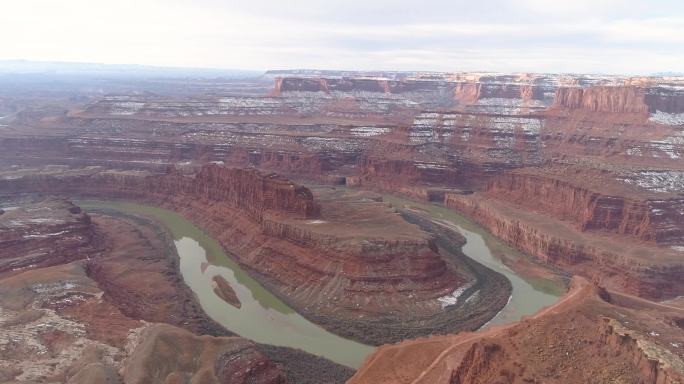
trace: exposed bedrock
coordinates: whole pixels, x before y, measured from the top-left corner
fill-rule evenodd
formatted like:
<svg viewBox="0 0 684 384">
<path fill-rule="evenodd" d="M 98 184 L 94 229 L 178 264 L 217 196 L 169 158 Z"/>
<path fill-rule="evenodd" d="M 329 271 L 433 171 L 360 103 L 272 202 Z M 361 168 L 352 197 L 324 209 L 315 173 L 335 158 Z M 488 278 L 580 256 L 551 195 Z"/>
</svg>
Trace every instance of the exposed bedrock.
<svg viewBox="0 0 684 384">
<path fill-rule="evenodd" d="M 559 219 L 572 221 L 579 230 L 605 231 L 666 245 L 684 245 L 684 198 L 673 194 L 661 193 L 661 194 L 635 190 L 631 185 L 619 182 L 596 171 L 557 167 L 548 169 L 523 169 L 505 173 L 491 180 L 486 188 L 487 195 L 502 200 L 509 201 L 528 208 L 549 214 Z"/>
<path fill-rule="evenodd" d="M 379 348 L 357 372 L 350 382 L 355 384 L 410 383 L 480 384 L 491 383 L 628 383 L 669 384 L 680 383 L 684 376 L 684 363 L 679 347 L 682 342 L 682 331 L 671 321 L 682 315 L 681 309 L 630 299 L 613 304 L 614 295 L 579 278 L 574 278 L 571 290 L 555 304 L 517 323 L 485 329 L 477 332 L 410 340 Z"/>
<path fill-rule="evenodd" d="M 445 198 L 446 205 L 468 215 L 498 237 L 519 249 L 548 263 L 556 265 L 568 271 L 594 279 L 611 288 L 654 299 L 660 299 L 676 297 L 684 294 L 684 264 L 681 259 L 681 252 L 676 249 L 661 247 L 616 235 L 581 232 L 574 225 L 533 212 L 530 208 L 513 205 L 504 201 L 484 197 L 479 194 L 469 195 L 447 194 Z M 539 199 L 534 199 L 540 204 Z"/>
<path fill-rule="evenodd" d="M 4 273 L 15 273 L 27 269 L 63 264 L 86 257 L 91 254 L 96 253 L 101 247 L 100 241 L 95 235 L 89 216 L 82 212 L 80 208 L 67 201 L 49 201 L 14 207 L 6 207 L 4 213 L 0 217 L 0 276 Z"/>
<path fill-rule="evenodd" d="M 201 382 L 221 384 L 235 383 L 244 384 L 253 383 L 276 384 L 286 384 L 287 380 L 280 370 L 259 351 L 254 343 L 238 337 L 224 337 L 198 336 L 178 328 L 164 325 L 156 325 L 145 329 L 140 336 L 141 341 L 129 358 L 123 373 L 124 382 L 134 384 L 172 382 Z"/>
<path fill-rule="evenodd" d="M 596 87 L 580 88 L 575 87 L 563 88 L 559 88 L 556 92 L 556 96 L 554 102 L 555 106 L 564 107 L 570 109 L 584 109 L 597 112 L 638 113 L 646 113 L 650 110 L 645 102 L 645 90 L 641 88 L 624 86 L 594 86 Z"/>
<path fill-rule="evenodd" d="M 461 102 L 474 102 L 481 99 L 492 98 L 538 100 L 546 99 L 553 94 L 554 89 L 553 80 L 545 77 L 531 78 L 526 78 L 514 75 L 510 76 L 466 76 L 442 79 L 434 78 L 410 78 L 399 80 L 380 78 L 328 77 L 280 77 L 275 79 L 274 95 L 283 96 L 289 93 L 320 93 L 344 95 L 355 94 L 400 94 L 412 98 L 419 94 L 428 95 L 434 98 L 439 97 Z"/>
<path fill-rule="evenodd" d="M 140 218 L 135 219 L 83 214 L 77 206 L 62 200 L 33 201 L 23 196 L 10 202 L 17 207 L 6 207 L 11 226 L 24 229 L 25 246 L 15 247 L 9 244 L 0 244 L 0 255 L 11 254 L 14 258 L 31 260 L 47 239 L 54 245 L 49 264 L 37 262 L 0 275 L 0 381 L 16 383 L 55 382 L 71 384 L 181 382 L 191 378 L 206 383 L 259 383 L 268 384 L 289 382 L 277 367 L 253 343 L 238 337 L 224 337 L 229 333 L 206 316 L 190 290 L 183 282 L 178 269 L 178 259 L 170 239 L 158 226 Z M 64 248 L 63 243 L 79 238 L 90 242 Z M 306 365 L 317 360 L 301 352 L 295 351 Z M 299 364 L 288 358 L 281 360 L 290 366 Z M 312 377 L 331 377 L 328 372 L 321 375 L 312 372 Z M 207 333 L 215 336 L 198 336 Z"/>
<path fill-rule="evenodd" d="M 457 271 L 447 265 L 438 253 L 432 238 L 426 233 L 392 213 L 391 209 L 380 203 L 350 212 L 374 220 L 382 216 L 386 225 L 396 226 L 398 232 L 383 234 L 382 227 L 370 230 L 355 228 L 354 221 L 335 223 L 347 216 L 344 205 L 331 205 L 327 215 L 314 200 L 310 190 L 277 177 L 264 175 L 252 170 L 231 169 L 207 164 L 195 177 L 182 175 L 172 170 L 164 174 L 133 171 L 102 171 L 95 168 L 49 173 L 34 173 L 21 177 L 0 180 L 0 190 L 6 194 L 31 192 L 100 198 L 122 198 L 142 201 L 176 210 L 211 234 L 265 285 L 302 313 L 340 334 L 375 343 L 433 332 L 432 325 L 454 330 L 463 319 L 452 317 L 437 298 L 449 295 L 472 278 L 467 272 Z"/>
<path fill-rule="evenodd" d="M 429 185 L 440 185 L 451 186 L 456 185 L 459 181 L 459 173 L 457 169 L 451 168 L 444 164 L 432 163 L 398 159 L 390 159 L 374 157 L 364 157 L 359 164 L 359 183 L 363 185 L 369 185 L 388 190 L 407 188 Z"/>
<path fill-rule="evenodd" d="M 571 109 L 582 109 L 595 112 L 628 113 L 639 113 L 644 114 L 659 111 L 667 113 L 684 113 L 684 92 L 680 89 L 674 89 L 662 87 L 648 87 L 627 85 L 623 86 L 616 86 L 594 86 L 585 88 L 575 87 L 561 87 L 557 89 L 553 106 Z"/>
<path fill-rule="evenodd" d="M 617 319 L 599 318 L 597 326 L 586 325 L 586 331 L 574 341 L 571 329 L 561 329 L 560 335 L 549 337 L 548 343 L 554 347 L 550 350 L 542 350 L 539 357 L 535 357 L 533 353 L 526 355 L 522 348 L 521 341 L 532 337 L 528 332 L 535 332 L 538 328 L 531 324 L 520 327 L 512 337 L 498 340 L 483 340 L 472 345 L 456 370 L 452 374 L 450 384 L 473 384 L 499 382 L 518 383 L 535 382 L 535 378 L 544 382 L 580 383 L 589 382 L 614 382 L 636 380 L 641 383 L 664 384 L 679 384 L 684 377 L 684 373 L 670 366 L 669 359 L 680 360 L 668 351 L 660 359 L 654 347 L 645 342 L 647 336 L 637 334 L 625 327 Z M 580 354 L 573 346 L 573 341 L 579 345 L 587 345 L 587 351 Z M 549 373 L 555 370 L 574 372 L 554 377 Z M 587 318 L 580 318 L 580 314 L 571 314 L 572 318 L 579 322 L 587 322 Z M 567 360 L 563 361 L 563 352 L 567 353 Z M 528 368 L 531 363 L 536 365 L 534 369 Z M 605 358 L 611 362 L 601 363 Z M 546 374 L 542 369 L 548 369 Z M 547 346 L 540 344 L 542 348 Z"/>
<path fill-rule="evenodd" d="M 293 183 L 274 174 L 262 174 L 255 170 L 228 168 L 215 165 L 206 165 L 193 177 L 184 176 L 171 169 L 165 174 L 154 174 L 144 171 L 102 171 L 96 167 L 62 174 L 40 173 L 16 179 L 11 178 L 0 180 L 0 187 L 3 191 L 17 193 L 25 191 L 50 192 L 51 187 L 55 193 L 71 193 L 78 195 L 79 187 L 84 186 L 89 194 L 96 194 L 100 188 L 104 194 L 114 192 L 123 196 L 172 196 L 176 194 L 198 198 L 208 202 L 218 202 L 242 211 L 257 221 L 261 221 L 265 212 L 276 211 L 301 218 L 314 218 L 320 215 L 320 206 L 314 202 L 312 193 L 306 188 Z"/>
</svg>

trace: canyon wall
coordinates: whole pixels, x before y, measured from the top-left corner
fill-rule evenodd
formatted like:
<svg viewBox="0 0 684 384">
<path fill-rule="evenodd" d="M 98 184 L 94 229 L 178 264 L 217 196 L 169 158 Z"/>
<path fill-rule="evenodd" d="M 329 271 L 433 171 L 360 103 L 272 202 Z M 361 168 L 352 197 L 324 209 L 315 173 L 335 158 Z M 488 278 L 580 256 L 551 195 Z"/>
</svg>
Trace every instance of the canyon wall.
<svg viewBox="0 0 684 384">
<path fill-rule="evenodd" d="M 4 211 L 0 210 L 0 264 L 0 276 L 4 273 L 15 273 L 32 268 L 40 268 L 63 264 L 83 258 L 98 251 L 102 244 L 97 238 L 89 216 L 82 212 L 79 207 L 64 201 L 47 201 L 43 203 L 37 203 L 21 207 L 6 207 Z"/>
<path fill-rule="evenodd" d="M 528 254 L 538 258 L 545 263 L 558 266 L 567 271 L 585 276 L 612 288 L 648 298 L 659 299 L 676 297 L 684 294 L 684 266 L 677 250 L 666 248 L 649 246 L 628 238 L 612 237 L 606 238 L 601 235 L 583 233 L 565 223 L 544 216 L 544 210 L 535 215 L 529 208 L 520 208 L 476 195 L 446 194 L 445 205 L 468 215 L 499 238 Z"/>
<path fill-rule="evenodd" d="M 469 278 L 467 272 L 457 271 L 447 265 L 440 256 L 432 239 L 418 228 L 405 222 L 382 203 L 361 208 L 351 216 L 362 214 L 397 228 L 398 232 L 373 230 L 365 231 L 362 223 L 346 220 L 338 210 L 349 211 L 344 205 L 329 206 L 331 211 L 327 216 L 308 189 L 272 175 L 264 175 L 252 170 L 232 169 L 206 164 L 195 176 L 185 176 L 172 169 L 163 174 L 152 174 L 146 171 L 117 171 L 92 168 L 76 170 L 47 170 L 43 173 L 32 171 L 22 176 L 15 174 L 0 179 L 0 191 L 7 196 L 30 192 L 84 197 L 133 199 L 176 210 L 217 238 L 223 247 L 236 256 L 236 260 L 276 294 L 305 315 L 337 333 L 374 343 L 396 340 L 414 332 L 441 332 L 458 327 L 459 320 L 446 311 L 437 299 L 450 294 Z"/>
<path fill-rule="evenodd" d="M 649 108 L 645 101 L 645 90 L 641 88 L 620 86 L 596 86 L 587 88 L 567 87 L 562 87 L 557 90 L 554 102 L 555 107 L 562 107 L 570 109 L 582 109 L 594 112 L 627 113 L 649 113 Z"/>
<path fill-rule="evenodd" d="M 320 216 L 320 206 L 314 201 L 313 196 L 308 189 L 272 174 L 264 175 L 255 170 L 228 168 L 210 164 L 203 167 L 193 178 L 171 171 L 164 175 L 153 175 L 145 171 L 129 172 L 106 171 L 68 177 L 38 175 L 14 179 L 0 179 L 0 189 L 6 192 L 41 191 L 65 194 L 80 195 L 79 188 L 86 185 L 92 193 L 100 189 L 104 192 L 114 191 L 123 197 L 132 196 L 168 195 L 177 194 L 219 203 L 242 210 L 256 221 L 261 221 L 265 211 L 283 212 L 300 218 L 314 218 Z"/>
<path fill-rule="evenodd" d="M 661 195 L 630 192 L 628 187 L 600 174 L 589 171 L 556 168 L 540 171 L 533 169 L 524 169 L 505 173 L 491 180 L 486 187 L 486 193 L 491 197 L 512 202 L 525 207 L 552 215 L 559 219 L 571 221 L 582 231 L 591 230 L 612 232 L 642 240 L 669 245 L 684 245 L 684 198 L 664 193 Z"/>
<path fill-rule="evenodd" d="M 570 109 L 581 109 L 594 112 L 623 113 L 652 113 L 658 111 L 677 114 L 684 112 L 684 90 L 679 87 L 650 87 L 631 85 L 612 85 L 608 86 L 593 86 L 584 88 L 578 87 L 558 87 L 554 101 L 554 107 L 560 107 Z"/>
</svg>

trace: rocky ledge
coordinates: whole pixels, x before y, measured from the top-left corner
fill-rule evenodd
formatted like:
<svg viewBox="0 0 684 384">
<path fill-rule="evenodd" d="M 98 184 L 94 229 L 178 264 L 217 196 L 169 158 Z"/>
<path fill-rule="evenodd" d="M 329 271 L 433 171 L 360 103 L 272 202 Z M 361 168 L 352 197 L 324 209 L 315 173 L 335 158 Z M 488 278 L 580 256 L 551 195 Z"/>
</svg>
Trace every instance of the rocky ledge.
<svg viewBox="0 0 684 384">
<path fill-rule="evenodd" d="M 16 207 L 5 207 L 14 223 L 34 235 L 22 241 L 23 247 L 0 245 L 1 255 L 11 254 L 15 259 L 34 259 L 35 250 L 43 246 L 41 234 L 48 234 L 56 245 L 87 233 L 90 242 L 66 248 L 55 247 L 55 252 L 65 251 L 69 258 L 54 253 L 50 263 L 35 263 L 0 275 L 0 381 L 4 382 L 125 383 L 169 382 L 182 377 L 200 378 L 207 383 L 289 383 L 287 376 L 252 343 L 239 337 L 227 337 L 228 332 L 211 321 L 200 308 L 190 290 L 184 285 L 177 269 L 177 254 L 170 253 L 167 236 L 146 223 L 119 218 L 88 216 L 70 202 L 47 200 L 32 203 L 23 199 L 12 202 Z M 55 225 L 61 225 L 63 233 L 52 232 Z M 67 229 L 66 223 L 74 224 L 78 232 Z M 198 336 L 207 333 L 215 336 Z"/>
<path fill-rule="evenodd" d="M 356 205 L 315 202 L 308 189 L 272 175 L 264 175 L 252 170 L 241 170 L 208 165 L 193 176 L 183 175 L 172 169 L 161 174 L 137 171 L 116 171 L 93 168 L 53 172 L 49 169 L 24 175 L 13 170 L 11 178 L 0 179 L 0 191 L 5 194 L 32 192 L 87 197 L 133 199 L 176 210 L 214 236 L 236 259 L 273 292 L 302 313 L 337 333 L 371 343 L 394 341 L 410 336 L 458 330 L 466 318 L 451 316 L 439 300 L 474 279 L 473 275 L 445 262 L 430 235 L 405 221 L 388 206 L 381 203 Z M 501 306 L 500 300 L 482 304 L 496 310 Z M 478 326 L 467 320 L 467 329 Z"/>
<path fill-rule="evenodd" d="M 609 292 L 580 278 L 575 278 L 569 292 L 557 303 L 518 323 L 490 328 L 478 332 L 411 340 L 381 347 L 366 362 L 349 382 L 354 384 L 367 383 L 418 383 L 479 384 L 499 382 L 514 383 L 585 383 L 634 382 L 654 384 L 674 384 L 684 381 L 684 354 L 681 349 L 684 341 L 681 325 L 683 310 Z"/>
</svg>

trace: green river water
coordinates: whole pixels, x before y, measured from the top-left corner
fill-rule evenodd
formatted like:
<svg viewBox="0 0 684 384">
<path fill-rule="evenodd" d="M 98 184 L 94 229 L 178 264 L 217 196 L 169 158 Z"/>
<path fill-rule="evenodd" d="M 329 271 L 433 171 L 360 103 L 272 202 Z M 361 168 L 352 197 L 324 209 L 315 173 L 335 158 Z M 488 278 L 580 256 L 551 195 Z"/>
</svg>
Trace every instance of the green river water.
<svg viewBox="0 0 684 384">
<path fill-rule="evenodd" d="M 310 353 L 325 357 L 340 364 L 356 368 L 375 348 L 336 335 L 307 320 L 259 284 L 223 251 L 219 243 L 180 215 L 169 210 L 134 203 L 114 201 L 79 201 L 79 205 L 87 211 L 110 211 L 151 217 L 166 226 L 173 236 L 180 262 L 180 270 L 187 285 L 195 292 L 202 307 L 211 318 L 243 337 L 262 343 L 298 348 Z M 557 300 L 560 290 L 547 282 L 539 281 L 528 282 L 504 265 L 490 250 L 491 245 L 506 247 L 487 235 L 485 231 L 448 209 L 434 205 L 417 203 L 386 195 L 386 200 L 396 205 L 404 205 L 425 210 L 432 217 L 451 225 L 466 237 L 467 243 L 462 250 L 466 255 L 507 276 L 513 285 L 513 293 L 508 305 L 488 324 L 506 323 L 517 320 L 523 315 L 532 314 L 542 307 L 551 304 Z M 212 278 L 216 275 L 220 275 L 227 280 L 236 293 L 242 305 L 237 308 L 220 299 L 213 291 Z"/>
</svg>

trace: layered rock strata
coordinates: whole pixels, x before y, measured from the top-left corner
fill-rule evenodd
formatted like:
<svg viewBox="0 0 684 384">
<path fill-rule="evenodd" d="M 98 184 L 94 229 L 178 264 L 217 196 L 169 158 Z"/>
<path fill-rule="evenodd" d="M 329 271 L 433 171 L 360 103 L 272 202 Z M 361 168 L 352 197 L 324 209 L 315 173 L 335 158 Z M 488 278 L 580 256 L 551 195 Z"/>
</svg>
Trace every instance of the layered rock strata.
<svg viewBox="0 0 684 384">
<path fill-rule="evenodd" d="M 4 207 L 0 216 L 0 275 L 16 273 L 26 269 L 39 268 L 67 263 L 76 260 L 85 258 L 90 254 L 96 253 L 102 246 L 95 236 L 89 217 L 76 206 L 68 202 L 62 201 L 46 201 L 42 203 Z"/>
<path fill-rule="evenodd" d="M 486 187 L 485 191 L 488 196 L 507 201 L 574 223 L 579 231 L 593 231 L 610 232 L 660 244 L 678 246 L 684 245 L 684 198 L 675 193 L 664 191 L 649 191 L 618 179 L 615 175 L 572 167 L 548 167 L 540 169 L 530 168 L 508 172 L 493 179 Z"/>
<path fill-rule="evenodd" d="M 654 299 L 672 298 L 684 294 L 684 266 L 679 249 L 658 247 L 621 236 L 580 232 L 573 224 L 551 218 L 541 213 L 536 213 L 525 207 L 520 207 L 497 200 L 484 197 L 477 193 L 472 195 L 454 194 L 446 194 L 445 205 L 468 215 L 498 237 L 526 253 L 539 258 L 547 263 L 559 266 L 568 271 L 594 279 L 611 288 Z"/>
<path fill-rule="evenodd" d="M 258 168 L 306 180 L 398 192 L 422 199 L 437 199 L 448 191 L 485 191 L 488 196 L 547 213 L 559 220 L 570 222 L 581 231 L 613 234 L 663 246 L 681 247 L 683 228 L 681 199 L 684 149 L 682 97 L 684 82 L 681 78 L 632 78 L 613 76 L 468 73 L 361 73 L 326 71 L 282 71 L 268 75 L 277 78 L 274 95 L 217 97 L 215 92 L 178 99 L 167 94 L 134 94 L 98 97 L 95 101 L 63 113 L 28 108 L 8 121 L 0 136 L 0 163 L 21 165 L 68 164 L 74 166 L 94 164 L 110 168 L 143 169 L 161 173 L 169 164 L 188 174 L 195 174 L 205 162 L 220 161 L 233 166 Z M 656 247 L 648 255 L 661 252 Z M 534 198 L 524 199 L 529 192 Z"/>
<path fill-rule="evenodd" d="M 407 329 L 415 333 L 432 332 L 429 323 L 433 322 L 447 329 L 457 329 L 461 319 L 450 317 L 437 299 L 453 291 L 472 277 L 448 267 L 440 256 L 430 236 L 390 213 L 389 209 L 381 204 L 364 208 L 350 208 L 344 204 L 331 206 L 328 214 L 322 213 L 309 190 L 274 176 L 266 176 L 255 172 L 208 165 L 193 177 L 170 171 L 164 174 L 108 171 L 93 169 L 40 173 L 0 181 L 2 193 L 31 192 L 142 200 L 176 210 L 208 231 L 247 268 L 273 291 L 306 315 L 340 333 L 372 342 L 397 339 Z M 378 220 L 395 228 L 402 235 L 396 235 L 370 223 Z M 362 215 L 369 224 L 355 228 L 353 218 Z M 427 322 L 427 326 L 419 327 L 409 325 Z"/>
<path fill-rule="evenodd" d="M 0 275 L 0 380 L 13 383 L 58 382 L 73 384 L 83 383 L 172 381 L 187 377 L 201 378 L 205 383 L 288 383 L 282 372 L 261 353 L 253 343 L 238 337 L 197 336 L 191 332 L 219 335 L 228 333 L 215 324 L 202 312 L 190 290 L 182 283 L 177 268 L 177 256 L 166 243 L 165 234 L 155 232 L 155 227 L 137 221 L 87 216 L 71 203 L 60 201 L 27 202 L 22 199 L 13 202 L 17 207 L 4 208 L 13 213 L 11 220 L 36 235 L 25 242 L 36 242 L 36 247 L 26 246 L 22 248 L 0 245 L 1 254 L 10 253 L 16 258 L 31 258 L 34 248 L 41 246 L 41 234 L 69 218 L 86 226 L 91 242 L 73 247 L 54 249 L 70 255 L 67 259 L 53 253 L 51 265 L 34 264 Z M 50 237 L 55 244 L 84 235 L 65 230 Z M 153 356 L 148 354 L 150 345 L 159 347 Z"/>
</svg>

